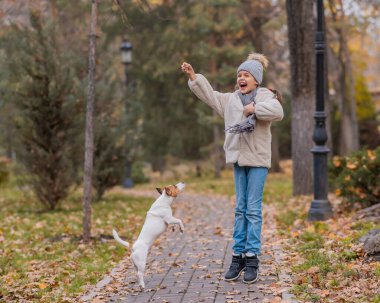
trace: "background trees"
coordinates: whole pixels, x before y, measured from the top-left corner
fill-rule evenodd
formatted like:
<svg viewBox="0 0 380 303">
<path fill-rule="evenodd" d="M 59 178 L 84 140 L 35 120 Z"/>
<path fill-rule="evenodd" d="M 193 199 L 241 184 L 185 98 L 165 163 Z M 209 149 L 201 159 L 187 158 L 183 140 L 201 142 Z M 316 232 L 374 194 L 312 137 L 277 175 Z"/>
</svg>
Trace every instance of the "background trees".
<svg viewBox="0 0 380 303">
<path fill-rule="evenodd" d="M 262 51 L 269 57 L 271 64 L 264 80 L 264 85 L 280 90 L 288 101 L 283 105 L 289 113 L 281 123 L 274 124 L 273 140 L 274 170 L 278 162 L 276 158 L 293 157 L 295 194 L 308 193 L 311 189 L 311 156 L 314 103 L 314 79 L 313 66 L 314 54 L 312 1 L 304 1 L 293 7 L 294 1 L 263 1 L 259 2 L 227 0 L 193 1 L 128 1 L 99 2 L 97 81 L 98 88 L 95 105 L 95 162 L 93 184 L 100 198 L 108 187 L 120 184 L 125 172 L 126 161 L 131 161 L 135 168 L 150 164 L 155 171 L 165 171 L 167 161 L 212 159 L 216 176 L 225 164 L 222 149 L 223 125 L 207 106 L 197 101 L 187 88 L 186 79 L 177 67 L 185 60 L 191 62 L 197 71 L 205 74 L 216 89 L 223 91 L 234 90 L 236 68 L 250 51 Z M 26 83 L 37 93 L 39 80 L 33 76 L 17 77 L 21 72 L 39 64 L 49 72 L 51 79 L 59 84 L 63 109 L 70 113 L 63 131 L 71 134 L 58 151 L 70 150 L 69 182 L 62 182 L 68 188 L 80 183 L 83 159 L 84 118 L 84 106 L 87 60 L 87 34 L 90 12 L 85 2 L 79 2 L 74 9 L 67 0 L 35 1 L 31 4 L 11 6 L 8 1 L 1 2 L 0 9 L 4 8 L 1 21 L 6 25 L 1 31 L 0 105 L 2 110 L 0 114 L 0 153 L 24 163 L 22 149 L 26 146 L 20 139 L 23 131 L 15 126 L 31 118 L 14 100 Z M 342 154 L 358 148 L 358 144 L 345 143 L 349 139 L 363 145 L 376 146 L 377 127 L 375 102 L 371 99 L 371 91 L 378 87 L 376 57 L 380 50 L 373 40 L 379 32 L 377 19 L 379 8 L 376 2 L 366 1 L 356 4 L 351 1 L 326 1 L 326 17 L 329 47 L 328 55 L 330 98 L 332 102 L 332 130 L 333 152 Z M 133 44 L 133 62 L 128 72 L 129 86 L 125 88 L 123 68 L 118 56 L 120 43 L 126 36 Z M 38 34 L 30 18 L 32 9 L 41 10 L 41 31 L 55 31 L 38 41 Z M 42 52 L 44 46 L 55 55 L 41 63 L 33 53 Z M 26 37 L 18 42 L 13 32 L 22 31 Z M 55 102 L 60 93 L 48 90 Z M 20 46 L 28 39 L 35 44 Z M 17 25 L 11 30 L 9 25 L 13 20 Z M 292 16 L 286 23 L 286 12 Z M 307 54 L 302 58 L 300 50 Z"/>
<path fill-rule="evenodd" d="M 40 201 L 50 209 L 54 209 L 60 200 L 66 196 L 68 190 L 74 179 L 75 171 L 73 157 L 75 153 L 74 143 L 78 132 L 76 121 L 78 117 L 78 105 L 76 97 L 78 87 L 74 72 L 74 63 L 71 59 L 73 54 L 69 52 L 62 53 L 56 36 L 57 28 L 46 23 L 38 12 L 32 12 L 30 20 L 30 29 L 13 27 L 3 44 L 7 59 L 4 63 L 8 76 L 3 87 L 11 88 L 11 91 L 5 91 L 5 102 L 10 103 L 7 108 L 13 112 L 12 121 L 7 120 L 14 132 L 10 146 L 16 151 L 18 160 L 23 163 L 28 173 L 28 179 Z"/>
</svg>

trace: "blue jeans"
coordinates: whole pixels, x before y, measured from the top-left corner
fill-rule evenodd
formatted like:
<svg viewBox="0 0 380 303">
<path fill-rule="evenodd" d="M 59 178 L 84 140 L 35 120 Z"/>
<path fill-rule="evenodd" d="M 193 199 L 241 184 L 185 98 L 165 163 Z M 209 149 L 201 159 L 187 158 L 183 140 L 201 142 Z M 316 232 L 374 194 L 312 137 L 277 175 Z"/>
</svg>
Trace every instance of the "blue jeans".
<svg viewBox="0 0 380 303">
<path fill-rule="evenodd" d="M 234 242 L 233 250 L 235 254 L 248 253 L 260 254 L 261 242 L 262 212 L 262 202 L 263 190 L 268 170 L 266 167 L 241 167 L 236 164 L 234 166 L 234 175 L 236 198 L 235 218 L 233 236 Z"/>
</svg>

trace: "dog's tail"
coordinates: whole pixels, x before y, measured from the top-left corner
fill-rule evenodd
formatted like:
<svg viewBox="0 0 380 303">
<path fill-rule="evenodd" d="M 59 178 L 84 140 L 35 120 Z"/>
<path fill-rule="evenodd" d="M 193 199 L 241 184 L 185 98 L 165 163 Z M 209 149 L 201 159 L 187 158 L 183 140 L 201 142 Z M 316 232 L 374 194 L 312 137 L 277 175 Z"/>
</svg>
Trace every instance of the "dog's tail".
<svg viewBox="0 0 380 303">
<path fill-rule="evenodd" d="M 113 228 L 113 231 L 112 231 L 114 239 L 121 244 L 127 247 L 129 247 L 129 243 L 121 239 L 116 231 Z"/>
</svg>

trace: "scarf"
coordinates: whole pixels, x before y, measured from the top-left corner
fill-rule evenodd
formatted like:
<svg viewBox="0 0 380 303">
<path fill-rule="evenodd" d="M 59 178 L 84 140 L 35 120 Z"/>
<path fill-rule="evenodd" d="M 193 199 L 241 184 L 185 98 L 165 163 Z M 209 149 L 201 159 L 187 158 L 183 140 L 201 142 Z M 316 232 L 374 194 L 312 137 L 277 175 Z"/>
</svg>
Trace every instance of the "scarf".
<svg viewBox="0 0 380 303">
<path fill-rule="evenodd" d="M 229 127 L 225 130 L 231 133 L 237 133 L 250 132 L 254 130 L 255 128 L 256 120 L 256 116 L 255 114 L 251 114 L 246 119 L 239 123 Z M 239 90 L 238 94 L 243 106 L 245 106 L 253 102 L 256 105 L 255 98 L 257 94 L 257 89 L 256 89 L 251 92 L 247 94 L 242 94 Z"/>
</svg>

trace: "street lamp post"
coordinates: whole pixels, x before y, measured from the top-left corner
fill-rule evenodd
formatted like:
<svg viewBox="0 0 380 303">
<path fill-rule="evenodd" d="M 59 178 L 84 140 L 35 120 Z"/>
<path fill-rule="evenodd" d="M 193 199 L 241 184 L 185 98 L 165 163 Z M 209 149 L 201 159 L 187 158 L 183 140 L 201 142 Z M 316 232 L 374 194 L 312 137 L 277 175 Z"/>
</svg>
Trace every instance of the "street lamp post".
<svg viewBox="0 0 380 303">
<path fill-rule="evenodd" d="M 311 150 L 313 154 L 314 186 L 314 199 L 311 204 L 308 215 L 309 221 L 326 220 L 333 216 L 331 205 L 327 198 L 328 190 L 327 164 L 328 154 L 330 150 L 326 147 L 327 135 L 325 123 L 326 115 L 324 109 L 325 83 L 324 80 L 324 62 L 325 46 L 323 22 L 324 14 L 323 0 L 317 0 L 317 28 L 315 40 L 316 62 L 316 109 L 314 117 L 316 122 L 313 137 L 316 146 Z"/>
<path fill-rule="evenodd" d="M 123 41 L 120 47 L 122 62 L 124 64 L 125 80 L 126 88 L 128 91 L 128 69 L 132 62 L 132 45 L 128 40 L 124 40 L 126 41 Z M 130 160 L 128 152 L 127 153 L 126 157 L 125 178 L 123 182 L 123 187 L 128 188 L 130 188 L 134 186 L 131 176 L 132 161 Z M 126 111 L 128 110 L 127 105 L 127 101 L 126 104 Z M 127 141 L 130 138 L 126 138 Z"/>
</svg>

